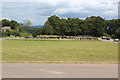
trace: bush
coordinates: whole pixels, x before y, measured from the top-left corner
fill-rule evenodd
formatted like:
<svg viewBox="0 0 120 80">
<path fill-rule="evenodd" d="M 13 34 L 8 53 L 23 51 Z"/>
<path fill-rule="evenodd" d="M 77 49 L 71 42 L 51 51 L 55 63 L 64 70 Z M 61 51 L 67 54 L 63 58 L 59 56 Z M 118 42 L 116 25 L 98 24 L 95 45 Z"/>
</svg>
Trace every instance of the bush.
<svg viewBox="0 0 120 80">
<path fill-rule="evenodd" d="M 33 36 L 29 33 L 22 33 L 21 31 L 20 36 L 21 37 L 31 37 Z"/>
<path fill-rule="evenodd" d="M 4 31 L 6 32 L 2 32 L 2 37 L 6 37 L 11 35 L 11 32 L 8 30 Z"/>
</svg>

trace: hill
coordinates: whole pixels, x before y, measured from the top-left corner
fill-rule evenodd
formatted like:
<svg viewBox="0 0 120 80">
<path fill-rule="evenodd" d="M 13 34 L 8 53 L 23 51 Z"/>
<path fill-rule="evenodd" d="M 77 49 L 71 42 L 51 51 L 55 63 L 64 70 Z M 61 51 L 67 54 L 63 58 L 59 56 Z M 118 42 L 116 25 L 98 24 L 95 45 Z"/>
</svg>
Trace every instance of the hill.
<svg viewBox="0 0 120 80">
<path fill-rule="evenodd" d="M 39 28 L 44 26 L 42 25 L 34 25 L 30 27 L 34 28 Z"/>
</svg>

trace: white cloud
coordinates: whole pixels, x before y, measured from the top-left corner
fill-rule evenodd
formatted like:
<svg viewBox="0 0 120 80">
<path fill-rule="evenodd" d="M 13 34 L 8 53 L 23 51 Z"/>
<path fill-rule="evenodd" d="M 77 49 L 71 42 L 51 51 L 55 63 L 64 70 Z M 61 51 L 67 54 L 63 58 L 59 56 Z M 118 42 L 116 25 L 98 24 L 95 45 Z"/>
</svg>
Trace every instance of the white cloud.
<svg viewBox="0 0 120 80">
<path fill-rule="evenodd" d="M 68 12 L 68 16 L 71 12 L 73 16 L 74 15 L 79 14 L 83 15 L 81 14 L 82 12 L 84 16 L 86 13 L 86 17 L 89 15 L 98 15 L 106 18 L 107 15 L 107 18 L 111 18 L 112 15 L 114 18 L 118 16 L 117 15 L 118 11 L 117 13 L 118 4 L 117 6 L 118 1 L 110 0 L 112 1 L 104 0 L 105 1 L 101 0 L 96 1 L 98 0 L 91 0 L 93 1 L 89 0 L 90 1 L 87 0 L 79 2 L 81 1 L 78 2 L 77 0 L 73 1 L 67 3 L 69 3 L 67 7 L 68 8 L 61 8 L 55 9 L 57 10 L 53 13 L 55 14 L 62 15 L 66 14 L 66 16 Z"/>
<path fill-rule="evenodd" d="M 109 19 L 117 18 L 118 10 L 117 11 L 118 5 L 117 6 L 118 0 L 2 0 L 3 4 L 3 9 L 2 14 L 3 12 L 3 17 L 9 18 L 10 19 L 14 19 L 20 21 L 22 21 L 26 19 L 30 19 L 33 23 L 37 25 L 42 24 L 47 20 L 48 16 L 54 15 L 58 15 L 58 16 L 66 18 L 67 17 L 73 17 L 84 18 L 90 16 L 94 16 L 98 15 L 103 17 Z"/>
</svg>

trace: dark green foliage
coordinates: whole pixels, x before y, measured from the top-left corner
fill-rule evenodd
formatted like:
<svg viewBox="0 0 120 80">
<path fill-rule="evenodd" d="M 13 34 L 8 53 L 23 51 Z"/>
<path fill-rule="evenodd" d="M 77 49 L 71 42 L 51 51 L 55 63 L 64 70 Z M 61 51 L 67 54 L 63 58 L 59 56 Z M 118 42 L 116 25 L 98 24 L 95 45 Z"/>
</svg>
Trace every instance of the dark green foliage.
<svg viewBox="0 0 120 80">
<path fill-rule="evenodd" d="M 54 31 L 52 26 L 51 26 L 49 22 L 46 22 L 43 28 L 42 29 L 42 33 L 45 34 L 49 35 L 53 34 L 53 30 Z"/>
<path fill-rule="evenodd" d="M 16 31 L 19 26 L 19 22 L 18 24 L 17 21 L 11 20 L 9 24 L 9 25 L 11 28 L 12 29 L 16 29 Z"/>
<path fill-rule="evenodd" d="M 86 18 L 86 22 L 87 26 L 88 30 L 87 28 L 88 34 L 88 35 L 92 35 L 93 36 L 98 37 L 102 36 L 104 32 L 104 28 L 105 24 L 104 23 L 104 19 L 102 19 L 102 18 L 98 16 L 98 17 L 93 16 L 91 17 Z"/>
<path fill-rule="evenodd" d="M 61 23 L 60 18 L 54 15 L 54 16 L 49 17 L 48 20 L 44 25 L 45 26 L 47 26 L 47 24 L 51 25 L 53 28 L 53 30 L 54 34 L 59 35 L 60 35 L 60 27 Z"/>
<path fill-rule="evenodd" d="M 14 35 L 15 37 L 19 36 L 20 38 L 20 32 L 15 30 L 11 30 L 13 31 L 10 31 L 11 35 Z"/>
<path fill-rule="evenodd" d="M 108 36 L 114 38 L 120 38 L 120 19 L 106 20 L 102 18 L 99 16 L 95 16 L 87 17 L 87 18 L 83 20 L 78 18 L 66 18 L 68 19 L 59 18 L 58 16 L 54 15 L 50 17 L 49 17 L 47 21 L 45 23 L 43 27 L 39 28 L 34 28 L 30 27 L 31 23 L 29 20 L 27 20 L 22 24 L 21 24 L 16 21 L 12 20 L 10 21 L 6 19 L 3 19 L 0 23 L 2 22 L 2 27 L 6 26 L 10 26 L 13 31 L 14 32 L 10 31 L 3 32 L 3 36 L 8 36 L 12 35 L 17 36 L 27 35 L 27 36 L 31 34 L 33 37 L 37 37 L 37 35 L 60 35 L 65 36 L 63 35 L 72 36 L 84 35 L 97 37 L 104 36 Z M 23 33 L 25 34 L 22 34 Z"/>
<path fill-rule="evenodd" d="M 116 32 L 116 37 L 120 39 L 120 27 L 119 27 Z"/>
<path fill-rule="evenodd" d="M 78 18 L 75 18 L 61 19 L 57 16 L 55 15 L 50 17 L 49 17 L 45 24 L 44 25 L 43 30 L 43 34 L 48 34 L 48 32 L 52 32 L 52 34 L 57 35 L 66 35 L 71 36 L 84 35 L 93 36 L 97 37 L 104 36 L 104 34 L 110 35 L 111 37 L 115 38 L 119 38 L 120 29 L 119 31 L 120 20 L 118 19 L 110 20 L 106 20 L 102 18 L 99 16 L 94 16 L 88 17 L 84 20 L 82 20 Z"/>
<path fill-rule="evenodd" d="M 31 33 L 33 37 L 37 37 L 37 35 L 42 35 L 43 33 L 42 28 L 38 28 L 34 29 L 32 33 Z"/>
<path fill-rule="evenodd" d="M 2 28 L 2 21 L 0 19 L 0 28 Z"/>
<path fill-rule="evenodd" d="M 37 35 L 34 31 L 32 34 L 32 35 L 34 38 L 38 36 Z"/>
<path fill-rule="evenodd" d="M 6 19 L 2 19 L 2 27 L 7 26 L 11 25 L 10 24 L 10 21 Z"/>
<path fill-rule="evenodd" d="M 2 37 L 6 37 L 11 35 L 11 32 L 8 30 L 6 30 L 6 31 L 2 33 Z"/>
<path fill-rule="evenodd" d="M 106 20 L 105 23 L 106 27 L 105 25 L 105 33 L 110 35 L 111 36 L 113 37 L 111 38 L 120 38 L 120 33 L 119 35 L 120 31 L 119 29 L 120 27 L 120 19 L 114 19 L 112 20 Z"/>
</svg>

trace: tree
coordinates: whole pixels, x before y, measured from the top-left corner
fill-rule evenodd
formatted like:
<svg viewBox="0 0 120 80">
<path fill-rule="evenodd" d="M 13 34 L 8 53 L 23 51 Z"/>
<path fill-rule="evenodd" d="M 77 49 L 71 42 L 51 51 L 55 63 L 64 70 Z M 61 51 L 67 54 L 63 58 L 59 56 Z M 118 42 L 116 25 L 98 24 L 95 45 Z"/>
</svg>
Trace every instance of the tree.
<svg viewBox="0 0 120 80">
<path fill-rule="evenodd" d="M 18 21 L 11 20 L 9 24 L 11 28 L 12 29 L 16 29 L 16 31 L 19 26 L 19 23 L 16 22 Z"/>
<path fill-rule="evenodd" d="M 16 36 L 20 37 L 20 32 L 15 30 L 12 30 L 11 32 L 11 36 L 12 35 L 16 37 L 18 37 Z"/>
<path fill-rule="evenodd" d="M 67 30 L 66 30 L 68 35 L 72 35 L 73 36 L 82 34 L 81 33 L 81 28 L 82 20 L 81 20 L 77 18 L 68 18 L 67 21 Z"/>
<path fill-rule="evenodd" d="M 28 36 L 27 34 L 32 34 L 33 37 L 37 37 L 35 36 L 44 34 L 49 35 L 63 35 L 61 36 L 66 35 L 71 36 L 86 35 L 98 37 L 103 36 L 109 36 L 113 38 L 120 38 L 119 36 L 120 34 L 120 19 L 118 19 L 106 20 L 98 16 L 94 16 L 88 17 L 84 20 L 82 20 L 78 18 L 66 18 L 68 19 L 59 18 L 58 16 L 54 15 L 50 17 L 49 17 L 47 21 L 45 23 L 43 27 L 39 28 L 34 28 L 30 27 L 31 23 L 30 19 L 23 22 L 25 23 L 21 24 L 16 21 L 12 20 L 10 21 L 6 19 L 1 20 L 0 22 L 2 25 L 2 27 L 6 26 L 10 26 L 12 29 L 12 31 L 8 31 L 2 35 L 7 36 L 13 35 L 18 36 L 24 35 L 24 34 Z"/>
<path fill-rule="evenodd" d="M 43 28 L 42 29 L 42 33 L 45 34 L 49 35 L 53 34 L 54 30 L 52 26 L 51 26 L 49 22 L 46 22 Z"/>
<path fill-rule="evenodd" d="M 60 35 L 60 29 L 61 21 L 59 17 L 55 15 L 54 15 L 50 17 L 49 17 L 46 23 L 44 24 L 48 23 L 54 30 L 54 32 L 52 32 L 56 35 Z"/>
<path fill-rule="evenodd" d="M 116 38 L 119 38 L 120 40 L 120 26 L 116 31 Z"/>
<path fill-rule="evenodd" d="M 67 23 L 66 19 L 63 19 L 62 17 L 60 24 L 60 35 L 62 35 L 62 36 L 66 34 L 67 27 Z"/>
<path fill-rule="evenodd" d="M 33 29 L 35 30 L 31 33 L 33 37 L 37 37 L 37 35 L 42 35 L 42 28 L 36 28 L 38 29 Z"/>
<path fill-rule="evenodd" d="M 86 18 L 86 21 L 88 25 L 89 30 L 88 34 L 93 36 L 98 37 L 102 36 L 104 32 L 104 28 L 105 24 L 104 23 L 104 19 L 98 16 L 96 17 L 97 16 L 94 16 Z"/>
<path fill-rule="evenodd" d="M 10 24 L 9 20 L 5 19 L 2 19 L 2 27 L 7 26 L 11 25 Z"/>
<path fill-rule="evenodd" d="M 2 28 L 2 20 L 0 20 L 0 28 Z"/>
<path fill-rule="evenodd" d="M 32 34 L 32 35 L 34 38 L 38 36 L 37 35 L 34 31 Z"/>
<path fill-rule="evenodd" d="M 95 16 L 89 17 L 85 19 L 87 20 L 82 20 L 78 18 L 74 18 L 62 19 L 64 18 L 60 19 L 58 16 L 54 15 L 50 17 L 49 17 L 45 24 L 43 28 L 44 32 L 45 32 L 44 28 L 47 24 L 47 26 L 51 26 L 51 28 L 55 29 L 53 30 L 55 35 L 69 35 L 73 36 L 78 35 L 87 35 L 96 36 L 98 37 L 103 35 L 104 31 L 104 19 L 98 16 L 97 17 Z"/>
<path fill-rule="evenodd" d="M 25 20 L 23 26 L 30 26 L 32 24 L 30 20 Z"/>
<path fill-rule="evenodd" d="M 115 20 L 106 20 L 105 23 L 106 24 L 105 29 L 106 34 L 109 34 L 111 36 L 116 34 L 117 25 L 117 21 Z"/>
<path fill-rule="evenodd" d="M 8 30 L 4 31 L 6 32 L 2 32 L 2 37 L 6 37 L 11 35 L 10 31 Z"/>
<path fill-rule="evenodd" d="M 30 27 L 31 23 L 32 24 L 30 20 L 25 20 L 23 24 L 21 24 L 20 31 L 23 32 L 32 33 L 33 32 L 33 28 Z"/>
<path fill-rule="evenodd" d="M 20 36 L 24 37 L 29 38 L 27 37 L 31 37 L 33 36 L 29 33 L 22 33 L 22 35 Z"/>
</svg>

